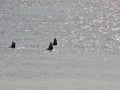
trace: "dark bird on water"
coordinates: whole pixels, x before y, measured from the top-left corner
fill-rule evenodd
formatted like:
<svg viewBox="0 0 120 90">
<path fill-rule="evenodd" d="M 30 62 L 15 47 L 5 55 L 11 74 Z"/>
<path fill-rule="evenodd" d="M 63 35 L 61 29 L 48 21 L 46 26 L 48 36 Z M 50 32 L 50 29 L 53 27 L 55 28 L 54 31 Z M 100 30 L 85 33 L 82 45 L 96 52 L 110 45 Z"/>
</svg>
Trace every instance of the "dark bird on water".
<svg viewBox="0 0 120 90">
<path fill-rule="evenodd" d="M 12 43 L 10 47 L 8 48 L 15 48 L 16 46 L 15 42 L 12 41 Z"/>
<path fill-rule="evenodd" d="M 58 39 L 54 38 L 53 45 L 57 45 L 57 40 Z"/>
<path fill-rule="evenodd" d="M 49 46 L 46 50 L 52 51 L 53 49 L 53 45 L 51 41 L 49 45 Z"/>
</svg>

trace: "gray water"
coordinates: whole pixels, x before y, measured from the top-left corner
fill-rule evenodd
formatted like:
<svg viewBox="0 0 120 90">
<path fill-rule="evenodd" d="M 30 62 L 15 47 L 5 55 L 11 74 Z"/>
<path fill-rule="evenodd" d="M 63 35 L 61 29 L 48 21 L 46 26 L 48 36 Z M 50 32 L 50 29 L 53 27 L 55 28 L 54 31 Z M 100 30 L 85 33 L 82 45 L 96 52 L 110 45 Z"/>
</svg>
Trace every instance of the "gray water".
<svg viewBox="0 0 120 90">
<path fill-rule="evenodd" d="M 120 72 L 119 67 L 120 69 L 120 1 L 118 0 L 0 0 L 0 80 L 36 80 L 57 79 L 78 79 L 86 78 L 88 81 L 90 77 L 92 81 L 97 80 L 105 81 L 112 83 L 107 86 L 101 86 L 93 88 L 94 87 L 88 88 L 83 86 L 84 90 L 118 90 L 119 88 Z M 45 51 L 49 44 L 56 37 L 58 41 L 58 45 L 54 47 L 53 52 Z M 16 49 L 12 49 L 8 48 L 11 44 L 11 40 L 15 41 L 17 46 Z M 78 90 L 74 85 L 68 90 Z M 0 85 L 5 84 L 2 81 Z M 5 90 L 8 90 L 4 87 L 1 87 Z M 50 89 L 45 89 L 41 88 L 44 90 L 48 90 Z M 20 90 L 17 87 L 16 90 Z M 59 90 L 63 90 L 61 87 Z M 117 83 L 119 85 L 114 85 Z M 64 88 L 66 90 L 69 88 Z"/>
</svg>

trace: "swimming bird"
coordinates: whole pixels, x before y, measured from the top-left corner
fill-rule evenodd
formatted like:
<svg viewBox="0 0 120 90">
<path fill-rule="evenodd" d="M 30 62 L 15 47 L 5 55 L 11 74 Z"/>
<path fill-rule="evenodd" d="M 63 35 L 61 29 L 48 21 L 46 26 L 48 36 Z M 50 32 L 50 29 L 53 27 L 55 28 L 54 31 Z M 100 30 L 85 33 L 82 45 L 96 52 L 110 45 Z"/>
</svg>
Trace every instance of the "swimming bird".
<svg viewBox="0 0 120 90">
<path fill-rule="evenodd" d="M 53 45 L 57 45 L 57 40 L 58 39 L 54 38 Z"/>
<path fill-rule="evenodd" d="M 52 51 L 53 49 L 53 45 L 51 41 L 49 45 L 49 46 L 46 50 Z"/>
<path fill-rule="evenodd" d="M 15 48 L 16 47 L 16 43 L 12 41 L 12 43 L 10 47 L 8 48 Z"/>
</svg>

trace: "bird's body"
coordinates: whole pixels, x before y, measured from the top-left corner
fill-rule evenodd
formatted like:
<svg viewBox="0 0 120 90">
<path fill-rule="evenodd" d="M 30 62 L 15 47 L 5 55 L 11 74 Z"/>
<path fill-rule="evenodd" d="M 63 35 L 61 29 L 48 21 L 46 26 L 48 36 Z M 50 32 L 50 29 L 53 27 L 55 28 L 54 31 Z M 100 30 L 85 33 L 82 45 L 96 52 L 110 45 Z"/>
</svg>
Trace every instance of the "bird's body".
<svg viewBox="0 0 120 90">
<path fill-rule="evenodd" d="M 15 48 L 16 46 L 15 42 L 12 41 L 12 43 L 10 47 L 8 48 Z"/>
<path fill-rule="evenodd" d="M 52 51 L 53 49 L 53 45 L 51 41 L 49 45 L 49 46 L 46 50 Z"/>
<path fill-rule="evenodd" d="M 58 39 L 54 38 L 53 45 L 57 45 L 57 40 Z"/>
</svg>

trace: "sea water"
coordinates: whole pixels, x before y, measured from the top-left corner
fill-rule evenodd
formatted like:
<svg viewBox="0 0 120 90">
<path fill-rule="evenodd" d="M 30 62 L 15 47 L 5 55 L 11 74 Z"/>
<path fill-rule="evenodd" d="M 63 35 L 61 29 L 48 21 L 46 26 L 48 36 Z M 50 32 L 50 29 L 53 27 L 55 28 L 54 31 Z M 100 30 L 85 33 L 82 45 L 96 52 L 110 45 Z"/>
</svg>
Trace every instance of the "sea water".
<svg viewBox="0 0 120 90">
<path fill-rule="evenodd" d="M 120 69 L 119 71 L 120 65 L 120 0 L 0 0 L 0 89 L 3 90 L 116 90 L 120 89 Z M 59 45 L 55 46 L 52 52 L 46 51 L 50 42 L 53 42 L 53 38 L 57 38 L 58 44 Z M 7 48 L 11 45 L 11 40 L 16 42 L 16 49 Z"/>
</svg>

